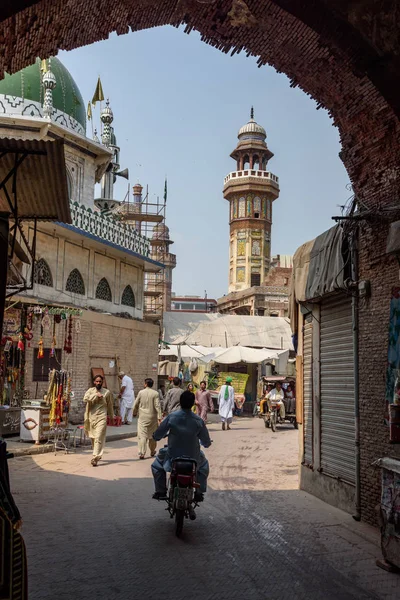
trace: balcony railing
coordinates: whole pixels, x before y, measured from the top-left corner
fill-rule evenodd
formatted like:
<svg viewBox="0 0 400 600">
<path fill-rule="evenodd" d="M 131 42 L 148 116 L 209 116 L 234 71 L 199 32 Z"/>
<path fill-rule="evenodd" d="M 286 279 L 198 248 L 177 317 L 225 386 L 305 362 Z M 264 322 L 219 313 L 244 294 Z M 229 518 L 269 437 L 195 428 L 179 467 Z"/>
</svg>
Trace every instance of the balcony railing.
<svg viewBox="0 0 400 600">
<path fill-rule="evenodd" d="M 278 186 L 279 184 L 279 178 L 275 175 L 271 173 L 266 171 L 254 170 L 250 170 L 235 171 L 228 174 L 224 179 L 224 184 L 228 183 L 229 181 L 233 179 L 253 177 L 264 179 L 268 179 L 269 180 Z"/>
<path fill-rule="evenodd" d="M 73 226 L 97 237 L 100 241 L 105 240 L 126 249 L 137 253 L 147 258 L 150 256 L 150 241 L 146 238 L 138 233 L 135 229 L 130 226 L 115 222 L 111 219 L 91 210 L 91 209 L 76 202 L 70 205 Z"/>
</svg>

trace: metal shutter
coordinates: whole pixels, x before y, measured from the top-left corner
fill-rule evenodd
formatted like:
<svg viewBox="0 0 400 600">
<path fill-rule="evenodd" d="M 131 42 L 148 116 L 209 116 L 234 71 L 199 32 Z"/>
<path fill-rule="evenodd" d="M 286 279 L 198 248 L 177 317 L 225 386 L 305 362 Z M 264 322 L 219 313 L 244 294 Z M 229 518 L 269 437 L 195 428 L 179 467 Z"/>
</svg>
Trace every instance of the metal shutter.
<svg viewBox="0 0 400 600">
<path fill-rule="evenodd" d="M 338 295 L 322 301 L 321 306 L 320 382 L 321 388 L 321 468 L 323 472 L 340 478 L 350 483 L 355 483 L 355 429 L 354 406 L 354 376 L 352 320 L 351 300 L 349 296 Z"/>
<path fill-rule="evenodd" d="M 312 466 L 313 462 L 313 388 L 312 365 L 312 315 L 307 315 L 303 330 L 303 393 L 304 415 L 303 425 L 304 435 L 304 464 Z"/>
</svg>

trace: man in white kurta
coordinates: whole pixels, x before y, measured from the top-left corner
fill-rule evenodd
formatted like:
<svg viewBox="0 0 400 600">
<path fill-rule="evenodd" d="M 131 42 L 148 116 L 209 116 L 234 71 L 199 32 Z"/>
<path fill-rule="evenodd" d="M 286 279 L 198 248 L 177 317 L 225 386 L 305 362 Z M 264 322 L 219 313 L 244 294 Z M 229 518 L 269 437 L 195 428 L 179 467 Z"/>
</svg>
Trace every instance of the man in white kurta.
<svg viewBox="0 0 400 600">
<path fill-rule="evenodd" d="M 226 430 L 224 429 L 230 430 L 230 424 L 232 421 L 233 411 L 235 404 L 234 394 L 234 390 L 231 384 L 232 380 L 232 377 L 226 377 L 226 384 L 221 386 L 218 398 L 219 414 L 221 418 L 222 426 L 222 430 Z"/>
<path fill-rule="evenodd" d="M 145 388 L 139 392 L 134 405 L 133 412 L 134 416 L 138 415 L 138 451 L 140 459 L 144 459 L 146 453 L 147 443 L 149 447 L 151 456 L 155 456 L 157 442 L 153 439 L 153 435 L 161 421 L 162 417 L 162 412 L 159 400 L 159 396 L 158 392 L 152 389 L 154 383 L 151 378 L 145 378 Z"/>
<path fill-rule="evenodd" d="M 86 404 L 84 423 L 85 432 L 91 439 L 93 451 L 93 457 L 91 461 L 92 466 L 97 466 L 98 461 L 102 458 L 106 436 L 107 424 L 107 415 L 112 420 L 114 416 L 113 407 L 113 399 L 109 390 L 103 387 L 103 377 L 100 375 L 95 377 L 94 382 L 94 387 L 90 388 L 85 394 L 83 400 Z"/>
<path fill-rule="evenodd" d="M 123 371 L 120 371 L 118 376 L 121 381 L 121 387 L 119 396 L 120 398 L 120 414 L 123 424 L 131 424 L 132 420 L 133 407 L 135 399 L 134 390 L 134 386 L 132 378 L 124 373 Z"/>
</svg>

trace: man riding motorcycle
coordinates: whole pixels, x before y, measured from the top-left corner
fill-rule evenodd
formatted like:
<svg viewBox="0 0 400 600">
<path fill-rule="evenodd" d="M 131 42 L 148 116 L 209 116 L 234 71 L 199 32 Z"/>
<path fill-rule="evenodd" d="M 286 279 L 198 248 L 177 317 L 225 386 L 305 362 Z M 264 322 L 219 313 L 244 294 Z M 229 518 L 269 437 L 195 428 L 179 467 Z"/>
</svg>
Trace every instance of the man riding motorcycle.
<svg viewBox="0 0 400 600">
<path fill-rule="evenodd" d="M 172 460 L 185 456 L 196 460 L 197 466 L 197 478 L 200 488 L 195 494 L 195 502 L 203 501 L 207 486 L 207 479 L 209 472 L 209 464 L 204 454 L 200 449 L 199 441 L 207 449 L 211 444 L 209 433 L 204 421 L 191 410 L 195 400 L 194 393 L 185 390 L 180 397 L 181 410 L 174 411 L 165 418 L 154 433 L 153 437 L 157 442 L 168 435 L 168 445 L 167 452 L 161 449 L 151 467 L 155 485 L 155 492 L 152 498 L 158 500 L 166 498 L 167 492 L 166 473 L 171 471 Z"/>
</svg>

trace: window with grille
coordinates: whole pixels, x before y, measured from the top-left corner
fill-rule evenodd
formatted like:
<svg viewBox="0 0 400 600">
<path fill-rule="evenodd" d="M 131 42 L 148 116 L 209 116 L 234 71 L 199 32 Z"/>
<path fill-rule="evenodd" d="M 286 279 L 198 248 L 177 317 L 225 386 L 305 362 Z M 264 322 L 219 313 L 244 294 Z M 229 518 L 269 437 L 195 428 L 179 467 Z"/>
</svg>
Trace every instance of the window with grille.
<svg viewBox="0 0 400 600">
<path fill-rule="evenodd" d="M 34 272 L 34 282 L 38 284 L 50 287 L 53 287 L 53 282 L 51 272 L 49 267 L 47 263 L 44 259 L 40 259 L 35 263 Z"/>
<path fill-rule="evenodd" d="M 132 289 L 130 285 L 127 285 L 124 290 L 122 296 L 121 300 L 121 304 L 127 306 L 131 307 L 135 307 L 135 297 Z"/>
<path fill-rule="evenodd" d="M 95 297 L 98 299 L 104 300 L 105 301 L 112 302 L 112 294 L 110 286 L 106 278 L 102 278 L 97 285 Z"/>
<path fill-rule="evenodd" d="M 66 291 L 76 294 L 85 295 L 85 286 L 84 281 L 80 272 L 78 269 L 73 269 L 69 275 L 66 284 Z"/>
<path fill-rule="evenodd" d="M 251 273 L 251 286 L 260 286 L 260 274 L 255 273 Z"/>
</svg>

